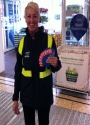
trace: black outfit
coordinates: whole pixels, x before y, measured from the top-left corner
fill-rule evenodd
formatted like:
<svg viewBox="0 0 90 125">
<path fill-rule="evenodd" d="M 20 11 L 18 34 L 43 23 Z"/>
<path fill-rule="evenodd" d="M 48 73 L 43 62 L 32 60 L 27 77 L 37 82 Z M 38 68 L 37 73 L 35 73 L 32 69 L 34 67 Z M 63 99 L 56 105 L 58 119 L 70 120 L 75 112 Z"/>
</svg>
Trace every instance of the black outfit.
<svg viewBox="0 0 90 125">
<path fill-rule="evenodd" d="M 15 85 L 14 89 L 13 100 L 18 100 L 19 98 L 19 91 L 20 93 L 20 100 L 23 105 L 28 106 L 35 110 L 41 110 L 45 109 L 49 107 L 53 104 L 53 100 L 52 83 L 52 74 L 42 79 L 39 78 L 39 72 L 40 72 L 44 71 L 46 67 L 40 67 L 39 64 L 39 56 L 43 50 L 45 50 L 47 47 L 48 39 L 48 35 L 41 30 L 39 27 L 39 31 L 35 33 L 34 38 L 33 40 L 29 33 L 28 28 L 26 30 L 26 35 L 24 39 L 24 42 L 22 56 L 17 50 L 17 61 L 15 67 Z M 21 74 L 22 68 L 23 66 L 25 69 L 26 70 L 32 70 L 32 77 L 26 77 Z M 58 71 L 61 67 L 61 63 L 59 59 L 59 57 L 58 59 L 58 66 L 56 67 L 50 66 L 50 67 L 53 73 L 54 72 Z M 52 43 L 52 48 L 56 49 L 55 50 L 55 56 L 58 57 L 57 52 L 56 47 L 54 39 Z M 26 54 L 29 53 L 29 54 L 27 57 Z M 41 124 L 41 125 L 45 125 L 44 124 L 45 123 Z M 23 63 L 22 65 L 22 61 L 23 59 Z M 45 124 L 46 125 L 48 125 L 49 124 Z M 26 125 L 28 125 L 27 123 Z M 49 113 L 49 110 L 48 111 Z"/>
<path fill-rule="evenodd" d="M 24 116 L 26 125 L 35 125 L 35 110 L 32 108 L 28 106 L 24 105 L 23 106 Z M 49 115 L 50 107 L 46 107 L 48 108 L 41 109 L 37 111 L 38 117 L 39 125 L 49 125 Z"/>
</svg>

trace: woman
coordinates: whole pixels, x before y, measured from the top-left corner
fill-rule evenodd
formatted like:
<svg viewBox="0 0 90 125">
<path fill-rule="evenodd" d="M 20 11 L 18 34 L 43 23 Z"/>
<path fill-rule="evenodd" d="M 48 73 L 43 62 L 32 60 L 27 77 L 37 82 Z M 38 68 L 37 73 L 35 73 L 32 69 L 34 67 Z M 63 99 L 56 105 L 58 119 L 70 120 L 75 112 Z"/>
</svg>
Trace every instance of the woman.
<svg viewBox="0 0 90 125">
<path fill-rule="evenodd" d="M 18 47 L 17 54 L 17 61 L 15 67 L 15 81 L 13 99 L 14 103 L 13 104 L 13 109 L 14 113 L 18 115 L 20 112 L 18 108 L 19 92 L 20 94 L 20 100 L 22 104 L 23 108 L 24 116 L 26 125 L 35 125 L 35 111 L 36 109 L 38 113 L 38 117 L 39 125 L 49 125 L 49 116 L 50 108 L 53 103 L 52 80 L 52 72 L 56 72 L 57 71 L 61 68 L 61 64 L 58 57 L 56 48 L 55 43 L 55 42 L 52 37 L 45 33 L 43 31 L 39 26 L 38 28 L 38 23 L 40 19 L 40 16 L 38 4 L 34 2 L 29 2 L 25 9 L 25 18 L 27 26 L 26 31 L 26 36 L 23 38 L 21 40 Z M 42 52 L 48 48 L 53 48 L 55 51 L 55 56 L 53 57 L 48 57 L 48 58 L 45 63 L 50 65 L 48 66 L 41 65 L 39 58 Z"/>
</svg>

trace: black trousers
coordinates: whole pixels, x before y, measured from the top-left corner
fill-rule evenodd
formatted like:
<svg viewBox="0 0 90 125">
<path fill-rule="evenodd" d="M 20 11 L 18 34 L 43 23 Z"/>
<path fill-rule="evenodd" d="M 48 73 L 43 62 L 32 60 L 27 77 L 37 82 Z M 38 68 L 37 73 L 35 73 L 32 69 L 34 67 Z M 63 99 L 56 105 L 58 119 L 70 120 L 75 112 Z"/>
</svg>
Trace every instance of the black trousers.
<svg viewBox="0 0 90 125">
<path fill-rule="evenodd" d="M 24 105 L 23 104 L 23 108 L 25 123 L 25 125 L 35 125 L 35 110 L 32 108 L 28 106 Z M 47 107 L 49 108 L 45 108 L 40 110 L 38 110 L 37 114 L 38 112 L 38 119 L 39 125 L 49 125 L 49 117 L 50 107 Z"/>
</svg>

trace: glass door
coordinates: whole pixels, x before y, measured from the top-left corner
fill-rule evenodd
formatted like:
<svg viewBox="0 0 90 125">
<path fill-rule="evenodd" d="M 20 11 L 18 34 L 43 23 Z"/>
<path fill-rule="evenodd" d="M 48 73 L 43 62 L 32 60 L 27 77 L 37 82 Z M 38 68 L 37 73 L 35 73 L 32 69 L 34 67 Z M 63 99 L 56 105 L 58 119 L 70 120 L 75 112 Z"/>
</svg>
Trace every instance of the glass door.
<svg viewBox="0 0 90 125">
<path fill-rule="evenodd" d="M 20 16 L 19 12 L 20 12 L 19 8 L 20 4 L 19 5 L 19 0 L 14 0 L 16 1 L 12 0 L 8 1 L 9 0 L 1 0 L 2 15 L 2 22 L 3 36 L 3 45 L 4 51 L 6 51 L 14 48 L 15 47 L 14 42 L 14 33 L 17 32 L 18 32 L 18 24 L 20 20 L 19 16 Z"/>
<path fill-rule="evenodd" d="M 89 37 L 89 27 L 87 30 L 85 34 L 80 37 L 80 40 L 75 39 L 78 38 L 74 36 L 76 35 L 72 33 L 74 32 L 71 31 L 70 25 L 72 18 L 73 18 L 79 14 L 80 15 L 81 15 L 81 17 L 79 17 L 79 19 L 77 17 L 77 22 L 75 23 L 79 24 L 84 25 L 82 22 L 82 21 L 84 22 L 82 15 L 83 16 L 85 16 L 87 20 L 86 25 L 88 21 L 89 23 L 90 17 L 89 18 L 90 13 L 89 15 L 90 4 L 88 0 L 76 1 L 77 0 L 70 1 L 72 0 L 66 0 L 66 15 L 65 22 L 66 26 L 65 24 L 66 32 L 66 40 L 65 40 L 67 45 L 74 46 L 89 46 L 90 42 Z M 79 29 L 77 31 L 79 31 L 80 26 L 79 28 L 79 26 L 75 26 Z M 77 36 L 79 36 L 78 32 L 77 32 Z M 82 26 L 81 28 L 83 28 Z M 83 31 L 82 29 L 81 31 Z M 81 21 L 80 20 L 81 19 Z"/>
<path fill-rule="evenodd" d="M 14 23 L 13 16 L 13 1 L 6 1 L 8 0 L 4 1 L 6 0 L 3 1 L 4 5 L 4 15 L 3 16 L 4 20 L 3 24 L 5 24 L 3 26 L 5 35 L 4 44 L 4 49 L 5 51 L 14 47 L 14 43 L 13 34 L 14 30 L 13 21 Z"/>
</svg>

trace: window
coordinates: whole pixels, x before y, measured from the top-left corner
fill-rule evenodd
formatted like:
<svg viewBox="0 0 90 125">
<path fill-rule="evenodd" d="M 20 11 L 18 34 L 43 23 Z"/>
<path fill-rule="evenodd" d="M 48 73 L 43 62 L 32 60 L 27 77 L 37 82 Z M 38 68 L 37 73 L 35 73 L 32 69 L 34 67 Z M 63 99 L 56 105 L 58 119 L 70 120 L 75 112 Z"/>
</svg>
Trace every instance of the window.
<svg viewBox="0 0 90 125">
<path fill-rule="evenodd" d="M 89 20 L 88 14 L 89 16 L 88 11 L 89 13 L 88 9 L 90 8 L 89 5 L 89 3 L 84 0 L 80 1 L 76 0 L 70 1 L 72 0 L 66 0 L 66 14 L 65 23 L 66 37 L 66 43 L 67 45 L 76 46 L 88 46 L 89 40 L 88 42 L 89 38 L 89 28 L 87 28 L 86 33 L 80 37 L 80 40 L 77 40 L 77 36 L 79 37 L 80 33 L 80 32 L 78 33 L 79 30 L 74 31 L 77 32 L 77 35 L 76 37 L 74 33 L 75 32 L 73 32 L 71 27 L 70 26 L 71 22 L 73 18 L 78 17 L 75 15 L 81 14 L 81 18 L 84 19 L 82 18 L 84 15 L 87 20 L 87 24 Z M 81 24 L 80 21 L 79 24 Z M 83 28 L 82 26 L 81 28 Z"/>
</svg>

